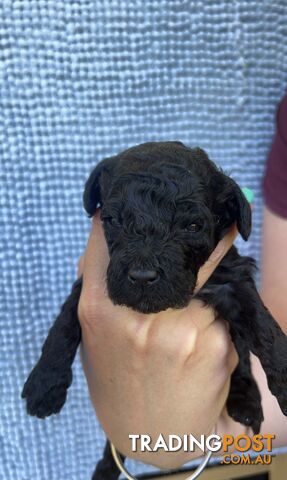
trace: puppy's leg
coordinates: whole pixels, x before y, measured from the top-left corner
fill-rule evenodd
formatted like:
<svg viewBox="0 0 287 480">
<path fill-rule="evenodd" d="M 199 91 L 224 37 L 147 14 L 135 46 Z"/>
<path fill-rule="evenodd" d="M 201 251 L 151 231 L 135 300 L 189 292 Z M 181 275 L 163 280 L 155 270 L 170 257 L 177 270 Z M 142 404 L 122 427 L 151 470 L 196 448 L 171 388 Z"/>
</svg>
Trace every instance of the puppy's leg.
<svg viewBox="0 0 287 480">
<path fill-rule="evenodd" d="M 232 338 L 239 356 L 239 362 L 231 377 L 230 390 L 227 402 L 227 410 L 229 415 L 236 421 L 252 428 L 254 434 L 258 434 L 260 431 L 261 424 L 264 418 L 262 409 L 260 392 L 251 371 L 250 356 L 246 343 L 235 334 L 231 332 Z"/>
<path fill-rule="evenodd" d="M 283 413 L 287 416 L 287 337 L 281 329 L 268 310 L 264 305 L 258 293 L 254 284 L 251 284 L 247 292 L 251 297 L 252 304 L 249 307 L 249 320 L 250 330 L 246 336 L 249 342 L 250 349 L 259 359 L 266 375 L 269 389 L 276 398 Z"/>
<path fill-rule="evenodd" d="M 82 286 L 82 277 L 73 284 L 72 291 L 63 305 L 61 311 L 54 324 L 50 330 L 47 338 L 43 345 L 41 357 L 26 381 L 22 393 L 22 398 L 25 398 L 27 403 L 27 412 L 40 418 L 43 418 L 52 414 L 60 411 L 65 402 L 68 388 L 72 381 L 72 371 L 71 367 L 81 338 L 81 331 L 77 313 L 77 309 Z"/>
<path fill-rule="evenodd" d="M 105 447 L 103 457 L 98 463 L 92 477 L 92 480 L 117 480 L 120 474 L 120 471 L 114 461 L 111 450 L 109 441 L 107 441 Z M 124 462 L 125 458 L 123 455 L 120 455 L 122 462 Z"/>
<path fill-rule="evenodd" d="M 209 290 L 208 294 L 201 292 L 197 295 L 200 298 L 206 303 L 213 306 L 218 313 L 220 317 L 225 319 L 230 325 L 231 331 L 235 331 L 238 336 L 245 342 L 249 350 L 258 357 L 265 372 L 270 390 L 277 399 L 283 413 L 287 416 L 287 337 L 276 322 L 264 305 L 257 290 L 252 277 L 245 271 L 245 275 L 240 282 L 234 283 L 230 282 L 224 285 L 219 285 Z"/>
</svg>

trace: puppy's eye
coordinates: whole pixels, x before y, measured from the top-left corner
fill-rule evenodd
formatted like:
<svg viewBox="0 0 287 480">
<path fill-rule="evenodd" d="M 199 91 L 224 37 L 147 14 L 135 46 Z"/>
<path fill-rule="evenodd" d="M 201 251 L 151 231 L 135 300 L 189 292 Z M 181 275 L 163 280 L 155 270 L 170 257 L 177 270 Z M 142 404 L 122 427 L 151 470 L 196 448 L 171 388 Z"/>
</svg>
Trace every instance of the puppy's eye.
<svg viewBox="0 0 287 480">
<path fill-rule="evenodd" d="M 197 223 L 193 223 L 189 225 L 183 230 L 189 232 L 194 233 L 198 232 L 201 228 L 201 225 Z"/>
<path fill-rule="evenodd" d="M 103 219 L 104 223 L 108 223 L 114 227 L 121 227 L 121 226 L 120 222 L 114 217 L 108 216 L 107 217 L 103 217 Z"/>
</svg>

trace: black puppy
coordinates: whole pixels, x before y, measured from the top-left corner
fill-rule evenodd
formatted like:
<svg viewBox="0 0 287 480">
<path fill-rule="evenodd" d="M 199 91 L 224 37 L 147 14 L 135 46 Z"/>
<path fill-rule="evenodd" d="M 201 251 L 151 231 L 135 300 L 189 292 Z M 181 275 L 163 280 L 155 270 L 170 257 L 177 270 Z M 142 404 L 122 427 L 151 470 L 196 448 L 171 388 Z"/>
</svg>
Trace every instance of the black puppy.
<svg viewBox="0 0 287 480">
<path fill-rule="evenodd" d="M 125 305 L 143 313 L 159 312 L 168 308 L 181 308 L 186 306 L 193 296 L 193 291 L 196 284 L 198 271 L 234 221 L 242 237 L 247 241 L 251 228 L 251 213 L 249 205 L 237 184 L 216 167 L 200 148 L 190 149 L 178 141 L 141 144 L 100 162 L 87 181 L 84 194 L 84 207 L 91 217 L 100 206 L 110 258 L 107 274 L 107 285 L 110 298 L 116 304 Z M 255 264 L 253 258 L 240 256 L 234 246 L 229 251 L 196 297 L 213 307 L 219 316 L 228 321 L 232 339 L 239 355 L 239 363 L 232 376 L 227 406 L 229 415 L 238 422 L 251 427 L 258 434 L 263 417 L 260 394 L 250 368 L 249 351 L 258 356 L 266 374 L 269 388 L 278 401 L 283 413 L 287 416 L 287 338 L 264 306 L 256 289 L 253 278 Z M 81 332 L 77 314 L 77 308 L 83 282 L 80 278 L 75 283 L 42 348 L 42 355 L 26 381 L 22 394 L 27 401 L 27 413 L 43 418 L 60 411 L 66 399 L 67 390 L 72 381 L 72 365 L 81 337 Z M 108 443 L 104 458 L 99 464 L 92 479 L 117 479 L 119 471 L 112 461 Z"/>
</svg>

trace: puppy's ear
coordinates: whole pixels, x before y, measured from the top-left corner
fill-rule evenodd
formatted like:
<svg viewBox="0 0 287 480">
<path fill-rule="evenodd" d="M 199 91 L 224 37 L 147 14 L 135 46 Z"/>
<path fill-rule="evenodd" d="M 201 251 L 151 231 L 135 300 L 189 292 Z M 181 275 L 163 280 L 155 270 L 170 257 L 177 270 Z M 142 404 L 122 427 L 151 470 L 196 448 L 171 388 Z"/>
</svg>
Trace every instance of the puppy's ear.
<svg viewBox="0 0 287 480">
<path fill-rule="evenodd" d="M 104 193 L 110 184 L 108 181 L 111 175 L 114 165 L 116 161 L 116 157 L 111 157 L 101 161 L 91 173 L 87 181 L 86 182 L 83 197 L 83 201 L 84 207 L 89 216 L 93 216 L 97 208 L 101 207 Z"/>
<path fill-rule="evenodd" d="M 216 208 L 219 221 L 223 226 L 228 226 L 236 221 L 238 230 L 244 240 L 247 240 L 251 232 L 251 208 L 240 188 L 234 180 L 220 172 L 217 176 L 217 183 L 215 187 L 217 191 Z"/>
<path fill-rule="evenodd" d="M 235 181 L 223 173 L 208 157 L 205 151 L 197 147 L 192 149 L 193 158 L 197 160 L 200 164 L 205 166 L 206 170 L 205 172 L 206 176 L 210 177 L 210 189 L 214 202 L 214 209 L 216 217 L 218 217 L 218 233 L 224 234 L 226 230 L 224 230 L 236 221 L 238 230 L 244 240 L 247 240 L 251 232 L 251 208 L 240 188 Z"/>
</svg>

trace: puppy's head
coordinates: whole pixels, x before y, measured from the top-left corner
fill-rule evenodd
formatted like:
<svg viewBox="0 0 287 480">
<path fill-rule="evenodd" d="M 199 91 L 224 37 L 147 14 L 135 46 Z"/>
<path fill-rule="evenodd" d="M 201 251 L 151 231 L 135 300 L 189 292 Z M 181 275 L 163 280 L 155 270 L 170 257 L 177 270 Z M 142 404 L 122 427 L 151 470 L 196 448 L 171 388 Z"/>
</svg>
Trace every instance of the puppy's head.
<svg viewBox="0 0 287 480">
<path fill-rule="evenodd" d="M 233 222 L 237 222 L 238 229 L 244 239 L 248 238 L 251 227 L 251 217 L 249 205 L 236 183 L 224 174 L 212 163 L 201 149 L 191 149 L 178 142 L 160 142 L 139 145 L 99 163 L 87 181 L 84 194 L 84 205 L 89 215 L 93 215 L 99 206 L 110 255 L 107 277 L 108 294 L 114 303 L 128 306 L 143 313 L 157 312 L 169 308 L 182 308 L 188 304 L 196 284 L 198 271 Z"/>
</svg>

